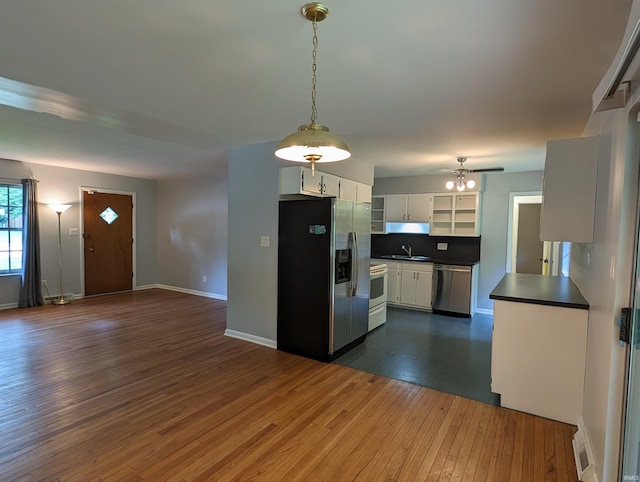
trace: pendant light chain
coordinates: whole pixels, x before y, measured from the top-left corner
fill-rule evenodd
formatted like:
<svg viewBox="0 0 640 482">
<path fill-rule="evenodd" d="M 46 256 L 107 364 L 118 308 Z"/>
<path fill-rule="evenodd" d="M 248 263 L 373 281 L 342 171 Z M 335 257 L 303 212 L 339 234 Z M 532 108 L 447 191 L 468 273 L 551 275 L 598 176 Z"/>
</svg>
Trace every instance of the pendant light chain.
<svg viewBox="0 0 640 482">
<path fill-rule="evenodd" d="M 302 7 L 301 12 L 305 19 L 312 22 L 313 30 L 312 69 L 311 109 L 310 124 L 300 125 L 297 131 L 284 138 L 278 145 L 275 151 L 276 157 L 289 161 L 310 163 L 313 174 L 316 162 L 335 162 L 347 159 L 352 155 L 345 141 L 329 131 L 328 126 L 316 124 L 317 118 L 316 92 L 317 88 L 317 54 L 318 44 L 317 23 L 326 19 L 329 10 L 324 4 L 315 2 L 306 4 Z"/>
<path fill-rule="evenodd" d="M 313 28 L 313 50 L 312 57 L 313 61 L 312 66 L 312 90 L 311 97 L 312 101 L 311 122 L 313 126 L 316 122 L 317 118 L 316 95 L 316 85 L 317 81 L 316 76 L 317 64 L 317 50 L 318 46 L 317 27 L 317 23 L 315 20 L 312 22 Z"/>
</svg>

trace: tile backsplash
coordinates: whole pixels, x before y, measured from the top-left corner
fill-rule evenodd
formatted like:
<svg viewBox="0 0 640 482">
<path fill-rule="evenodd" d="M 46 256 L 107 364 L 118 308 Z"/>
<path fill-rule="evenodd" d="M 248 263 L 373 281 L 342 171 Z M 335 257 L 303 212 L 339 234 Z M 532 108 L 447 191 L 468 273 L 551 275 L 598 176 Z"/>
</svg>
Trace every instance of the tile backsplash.
<svg viewBox="0 0 640 482">
<path fill-rule="evenodd" d="M 481 237 L 434 236 L 419 234 L 410 234 L 392 233 L 390 234 L 371 234 L 371 257 L 375 258 L 384 255 L 396 254 L 401 255 L 405 254 L 400 246 L 409 244 L 412 248 L 412 254 L 459 261 L 475 262 L 480 260 L 480 249 Z M 438 245 L 442 247 L 446 244 L 447 250 L 438 250 Z"/>
</svg>

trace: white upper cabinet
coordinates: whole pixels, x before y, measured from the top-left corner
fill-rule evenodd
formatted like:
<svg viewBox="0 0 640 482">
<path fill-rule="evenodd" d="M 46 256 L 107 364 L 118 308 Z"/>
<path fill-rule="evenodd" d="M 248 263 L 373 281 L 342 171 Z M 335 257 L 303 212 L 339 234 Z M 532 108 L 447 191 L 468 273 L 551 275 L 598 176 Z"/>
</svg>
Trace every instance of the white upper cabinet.
<svg viewBox="0 0 640 482">
<path fill-rule="evenodd" d="M 340 178 L 336 176 L 316 171 L 316 177 L 319 177 L 319 186 L 323 195 L 330 197 L 340 197 Z"/>
<path fill-rule="evenodd" d="M 356 183 L 356 202 L 371 203 L 372 201 L 372 186 L 366 184 L 360 183 Z"/>
<path fill-rule="evenodd" d="M 475 192 L 470 192 L 462 194 L 458 193 L 442 194 L 434 194 L 432 205 L 432 220 L 429 234 L 436 235 L 475 236 L 480 235 L 479 222 L 479 193 Z"/>
<path fill-rule="evenodd" d="M 390 195 L 386 196 L 385 217 L 387 222 L 415 222 L 426 223 L 430 222 L 431 212 L 431 195 L 427 194 L 411 194 L 409 195 Z"/>
<path fill-rule="evenodd" d="M 385 206 L 386 196 L 372 196 L 371 201 L 371 234 L 386 234 L 385 223 Z"/>
<path fill-rule="evenodd" d="M 594 238 L 594 229 L 596 202 L 597 171 L 600 145 L 599 136 L 571 139 L 548 141 L 544 171 L 543 196 L 540 236 L 542 241 L 592 242 Z"/>
<path fill-rule="evenodd" d="M 280 194 L 305 194 L 317 196 L 322 196 L 322 181 L 320 173 L 316 171 L 314 176 L 310 168 L 299 166 L 293 167 L 281 168 L 279 173 L 280 175 Z"/>
<path fill-rule="evenodd" d="M 293 166 L 280 168 L 280 194 L 285 195 L 302 194 L 323 197 L 334 197 L 345 200 L 371 203 L 371 186 L 337 176 L 321 172 L 316 170 L 314 175 L 311 169 L 303 166 Z"/>
<path fill-rule="evenodd" d="M 357 182 L 345 179 L 339 179 L 339 193 L 338 197 L 339 199 L 355 201 L 357 200 Z"/>
</svg>

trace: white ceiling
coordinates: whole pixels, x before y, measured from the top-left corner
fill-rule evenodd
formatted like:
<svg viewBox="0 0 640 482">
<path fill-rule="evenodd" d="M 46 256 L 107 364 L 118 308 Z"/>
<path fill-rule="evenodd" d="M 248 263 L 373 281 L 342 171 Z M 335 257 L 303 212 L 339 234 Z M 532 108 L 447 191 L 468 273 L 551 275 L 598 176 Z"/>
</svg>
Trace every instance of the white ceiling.
<svg viewBox="0 0 640 482">
<path fill-rule="evenodd" d="M 159 179 L 202 172 L 224 159 L 224 151 L 231 146 L 279 140 L 310 120 L 312 26 L 299 12 L 304 2 L 229 0 L 117 0 L 101 1 L 61 0 L 2 0 L 0 20 L 0 158 Z M 468 156 L 467 168 L 504 166 L 508 172 L 542 169 L 546 139 L 580 136 L 590 113 L 592 93 L 617 52 L 632 0 L 435 0 L 383 2 L 376 0 L 328 0 L 329 17 L 318 25 L 318 121 L 348 142 L 355 158 L 374 164 L 376 177 L 437 173 L 457 167 L 456 156 Z"/>
</svg>

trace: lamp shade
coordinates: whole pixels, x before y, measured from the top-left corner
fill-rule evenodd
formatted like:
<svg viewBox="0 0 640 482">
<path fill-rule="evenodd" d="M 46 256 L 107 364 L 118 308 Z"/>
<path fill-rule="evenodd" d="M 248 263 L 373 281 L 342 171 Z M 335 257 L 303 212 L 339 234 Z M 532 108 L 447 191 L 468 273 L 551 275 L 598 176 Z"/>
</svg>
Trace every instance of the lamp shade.
<svg viewBox="0 0 640 482">
<path fill-rule="evenodd" d="M 336 135 L 332 134 L 326 126 L 318 124 L 307 124 L 299 127 L 297 131 L 289 135 L 282 140 L 276 148 L 275 155 L 281 159 L 298 162 L 334 162 L 344 160 L 352 156 L 346 143 Z"/>
<path fill-rule="evenodd" d="M 48 207 L 57 213 L 62 213 L 64 212 L 71 207 L 71 205 L 65 204 L 48 204 Z"/>
</svg>

